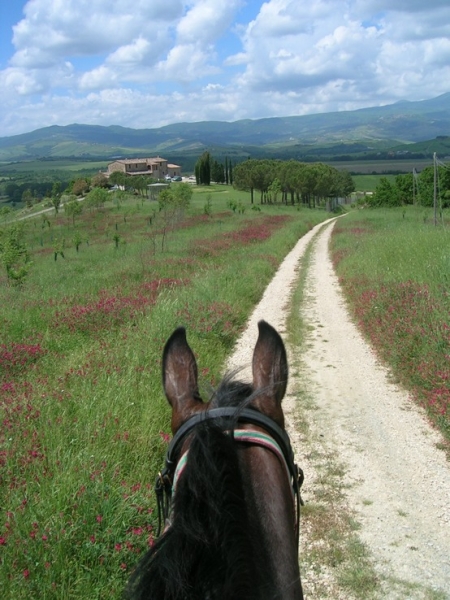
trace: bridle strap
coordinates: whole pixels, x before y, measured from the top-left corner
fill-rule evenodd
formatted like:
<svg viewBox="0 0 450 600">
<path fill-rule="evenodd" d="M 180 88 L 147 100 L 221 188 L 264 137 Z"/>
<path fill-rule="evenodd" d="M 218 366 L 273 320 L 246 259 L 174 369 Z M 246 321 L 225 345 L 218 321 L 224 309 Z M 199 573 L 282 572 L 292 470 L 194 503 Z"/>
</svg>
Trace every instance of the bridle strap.
<svg viewBox="0 0 450 600">
<path fill-rule="evenodd" d="M 212 420 L 225 419 L 235 423 L 248 423 L 262 427 L 266 431 L 272 436 L 281 448 L 287 464 L 292 476 L 297 474 L 293 472 L 294 456 L 288 434 L 270 418 L 253 409 L 244 408 L 240 410 L 234 407 L 222 407 L 199 412 L 187 420 L 178 430 L 171 441 L 166 454 L 166 467 L 170 470 L 172 470 L 177 459 L 178 448 L 180 444 L 193 428 L 200 423 Z"/>
<path fill-rule="evenodd" d="M 264 433 L 245 429 L 241 429 L 231 432 L 236 441 L 249 444 L 249 445 L 258 446 L 268 449 L 276 455 L 285 469 L 288 479 L 290 479 L 290 472 L 282 451 L 280 447 L 271 436 Z M 172 485 L 172 499 L 175 494 L 178 481 L 186 466 L 189 452 L 189 448 L 181 456 L 178 462 L 174 473 Z M 223 433 L 231 433 L 226 431 Z"/>
<path fill-rule="evenodd" d="M 184 440 L 198 424 L 214 420 L 222 421 L 221 426 L 223 430 L 231 430 L 236 438 L 242 437 L 243 441 L 267 447 L 271 446 L 272 451 L 276 452 L 286 465 L 288 477 L 290 479 L 296 507 L 296 529 L 297 545 L 299 540 L 300 505 L 303 504 L 300 493 L 300 489 L 303 482 L 303 471 L 294 463 L 294 455 L 288 434 L 270 418 L 253 409 L 246 408 L 242 409 L 234 407 L 221 407 L 200 412 L 188 419 L 177 431 L 170 443 L 166 454 L 165 469 L 158 476 L 155 487 L 158 503 L 159 522 L 158 537 L 161 533 L 162 518 L 167 519 L 169 514 L 172 491 L 175 484 L 175 473 L 179 459 L 181 446 Z M 268 435 L 258 432 L 246 430 L 235 430 L 235 426 L 239 423 L 256 425 L 264 429 Z"/>
</svg>

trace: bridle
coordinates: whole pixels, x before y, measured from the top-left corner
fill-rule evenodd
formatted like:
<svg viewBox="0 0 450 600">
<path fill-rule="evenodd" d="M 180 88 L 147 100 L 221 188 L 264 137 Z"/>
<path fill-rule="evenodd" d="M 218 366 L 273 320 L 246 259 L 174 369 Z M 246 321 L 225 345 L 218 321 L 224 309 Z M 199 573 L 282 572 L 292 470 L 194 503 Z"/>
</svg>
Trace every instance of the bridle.
<svg viewBox="0 0 450 600">
<path fill-rule="evenodd" d="M 300 492 L 304 477 L 303 471 L 298 467 L 294 460 L 294 455 L 288 434 L 270 418 L 254 409 L 247 408 L 241 409 L 234 407 L 223 407 L 202 411 L 189 418 L 178 430 L 169 444 L 166 454 L 165 467 L 158 475 L 155 485 L 155 489 L 158 505 L 158 517 L 159 521 L 158 536 L 160 535 L 163 521 L 167 521 L 169 517 L 172 497 L 177 477 L 175 472 L 178 464 L 181 460 L 179 456 L 182 443 L 198 424 L 213 420 L 219 422 L 222 429 L 231 433 L 236 441 L 265 447 L 277 454 L 284 463 L 290 480 L 296 510 L 295 533 L 298 547 L 299 537 L 300 507 L 303 503 Z M 265 433 L 258 432 L 247 429 L 235 429 L 237 424 L 243 423 L 257 425 L 263 429 Z"/>
</svg>

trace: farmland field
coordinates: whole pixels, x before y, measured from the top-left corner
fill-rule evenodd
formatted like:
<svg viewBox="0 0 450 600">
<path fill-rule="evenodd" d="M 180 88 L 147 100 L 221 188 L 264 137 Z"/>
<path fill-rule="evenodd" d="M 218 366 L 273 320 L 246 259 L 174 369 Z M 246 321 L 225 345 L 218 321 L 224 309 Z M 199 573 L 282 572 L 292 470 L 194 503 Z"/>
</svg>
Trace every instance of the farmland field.
<svg viewBox="0 0 450 600">
<path fill-rule="evenodd" d="M 28 174 L 39 174 L 77 173 L 94 173 L 99 170 L 105 170 L 110 161 L 106 160 L 93 161 L 91 160 L 76 160 L 72 158 L 48 160 L 47 159 L 28 161 L 23 161 L 11 163 L 0 163 L 0 175 L 11 177 L 9 176 Z"/>
<path fill-rule="evenodd" d="M 419 172 L 425 168 L 432 165 L 432 159 L 393 159 L 391 160 L 372 160 L 338 161 L 328 162 L 333 166 L 340 169 L 344 169 L 353 174 L 391 174 L 412 172 L 414 168 Z"/>
<path fill-rule="evenodd" d="M 395 183 L 395 175 L 386 175 L 362 174 L 360 175 L 353 175 L 352 178 L 354 182 L 355 186 L 355 191 L 360 192 L 373 192 L 376 188 L 380 181 L 381 176 L 387 178 L 391 183 Z"/>
<path fill-rule="evenodd" d="M 169 438 L 169 411 L 160 385 L 160 363 L 163 344 L 176 325 L 185 324 L 191 345 L 202 355 L 201 382 L 206 396 L 221 374 L 222 367 L 249 314 L 284 256 L 304 233 L 327 216 L 326 212 L 267 205 L 252 211 L 248 194 L 213 187 L 197 190 L 187 212 L 159 213 L 157 203 L 138 197 L 112 199 L 103 207 L 86 209 L 74 219 L 55 211 L 26 220 L 24 241 L 33 261 L 22 286 L 7 286 L 6 272 L 0 272 L 1 335 L 0 342 L 0 375 L 2 430 L 0 435 L 1 503 L 5 513 L 0 528 L 2 598 L 120 598 L 124 583 L 140 554 L 152 543 L 156 525 L 153 484 Z"/>
</svg>

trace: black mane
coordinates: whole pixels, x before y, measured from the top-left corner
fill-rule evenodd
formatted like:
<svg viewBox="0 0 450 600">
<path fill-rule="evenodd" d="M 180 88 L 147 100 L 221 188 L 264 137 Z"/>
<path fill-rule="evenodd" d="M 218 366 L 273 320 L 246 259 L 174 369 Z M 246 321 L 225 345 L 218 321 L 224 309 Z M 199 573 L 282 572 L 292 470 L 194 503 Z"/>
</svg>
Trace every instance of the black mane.
<svg viewBox="0 0 450 600">
<path fill-rule="evenodd" d="M 208 421 L 200 424 L 195 428 L 189 449 L 189 459 L 177 485 L 173 503 L 175 519 L 169 528 L 143 558 L 132 575 L 125 594 L 125 598 L 139 600 L 232 600 L 241 599 L 252 600 L 260 597 L 261 583 L 267 576 L 269 562 L 263 551 L 266 545 L 261 538 L 260 528 L 256 526 L 254 514 L 248 514 L 248 500 L 241 474 L 237 447 L 233 438 L 221 428 L 220 423 Z M 236 406 L 236 412 L 248 404 L 253 390 L 252 386 L 227 378 L 221 384 L 211 403 L 211 407 Z"/>
</svg>

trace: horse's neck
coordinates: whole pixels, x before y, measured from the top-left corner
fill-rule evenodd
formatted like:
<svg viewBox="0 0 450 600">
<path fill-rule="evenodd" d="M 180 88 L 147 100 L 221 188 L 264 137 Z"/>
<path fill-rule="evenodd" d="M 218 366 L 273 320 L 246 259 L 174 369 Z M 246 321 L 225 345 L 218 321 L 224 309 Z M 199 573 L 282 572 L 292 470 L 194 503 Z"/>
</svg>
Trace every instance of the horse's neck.
<svg viewBox="0 0 450 600">
<path fill-rule="evenodd" d="M 241 461 L 245 486 L 246 499 L 255 539 L 254 547 L 259 556 L 259 560 L 263 561 L 260 572 L 261 598 L 273 600 L 299 600 L 303 599 L 298 564 L 298 552 L 295 531 L 295 513 L 292 495 L 285 471 L 281 469 L 278 457 L 266 450 L 256 447 L 245 449 L 247 457 Z"/>
</svg>

